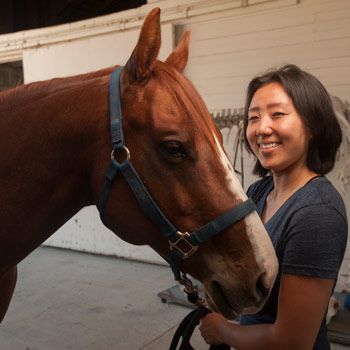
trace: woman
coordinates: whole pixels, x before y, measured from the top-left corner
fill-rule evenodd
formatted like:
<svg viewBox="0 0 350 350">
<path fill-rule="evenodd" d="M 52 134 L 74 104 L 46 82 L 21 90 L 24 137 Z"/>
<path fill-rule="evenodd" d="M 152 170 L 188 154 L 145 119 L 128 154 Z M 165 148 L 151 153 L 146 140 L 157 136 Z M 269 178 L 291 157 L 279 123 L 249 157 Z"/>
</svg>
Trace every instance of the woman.
<svg viewBox="0 0 350 350">
<path fill-rule="evenodd" d="M 258 314 L 241 316 L 240 325 L 230 323 L 218 314 L 212 313 L 201 320 L 200 330 L 205 341 L 210 344 L 226 343 L 237 349 L 291 349 L 295 350 L 310 349 L 330 349 L 325 320 L 325 316 L 329 299 L 333 291 L 345 250 L 348 230 L 344 204 L 339 194 L 325 176 L 333 168 L 337 150 L 341 144 L 342 134 L 334 113 L 329 96 L 322 84 L 316 78 L 293 65 L 287 65 L 278 70 L 272 71 L 252 80 L 248 88 L 244 119 L 245 140 L 249 151 L 253 152 L 256 157 L 254 173 L 263 177 L 248 189 L 247 195 L 255 201 L 257 209 L 274 245 L 279 262 L 279 272 L 275 285 L 267 302 Z"/>
</svg>

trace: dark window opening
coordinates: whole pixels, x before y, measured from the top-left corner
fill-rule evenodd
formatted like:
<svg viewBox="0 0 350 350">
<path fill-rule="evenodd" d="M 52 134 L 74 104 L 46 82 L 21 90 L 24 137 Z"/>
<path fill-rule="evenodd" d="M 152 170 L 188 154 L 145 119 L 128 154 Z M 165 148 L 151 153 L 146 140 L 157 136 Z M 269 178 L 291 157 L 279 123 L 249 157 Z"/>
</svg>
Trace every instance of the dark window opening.
<svg viewBox="0 0 350 350">
<path fill-rule="evenodd" d="M 0 92 L 9 89 L 14 88 L 22 84 L 23 84 L 23 70 L 22 61 L 18 61 L 16 62 L 12 62 L 8 63 L 0 64 Z"/>
</svg>

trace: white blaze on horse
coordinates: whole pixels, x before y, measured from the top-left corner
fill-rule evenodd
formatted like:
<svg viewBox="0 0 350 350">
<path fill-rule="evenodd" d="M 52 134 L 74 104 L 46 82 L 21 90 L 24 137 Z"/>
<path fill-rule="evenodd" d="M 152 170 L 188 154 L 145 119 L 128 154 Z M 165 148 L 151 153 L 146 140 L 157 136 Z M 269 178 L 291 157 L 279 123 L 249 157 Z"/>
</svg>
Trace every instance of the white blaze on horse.
<svg viewBox="0 0 350 350">
<path fill-rule="evenodd" d="M 277 270 L 277 263 L 272 244 L 257 214 L 253 209 L 238 181 L 223 149 L 221 135 L 215 126 L 203 101 L 191 83 L 182 75 L 188 59 L 189 33 L 185 32 L 177 47 L 164 62 L 157 60 L 160 44 L 160 9 L 154 9 L 145 20 L 137 45 L 123 69 L 115 71 L 115 67 L 84 75 L 29 84 L 0 94 L 0 165 L 0 223 L 0 320 L 4 318 L 15 287 L 17 264 L 35 249 L 84 206 L 95 205 L 99 208 L 105 225 L 127 242 L 139 245 L 148 245 L 165 258 L 175 261 L 174 274 L 178 275 L 180 269 L 200 280 L 205 288 L 207 301 L 210 308 L 232 319 L 240 312 L 254 312 L 263 305 L 273 285 Z M 119 125 L 115 129 L 113 113 L 119 102 L 108 96 L 111 91 L 120 96 L 121 107 Z M 111 160 L 111 134 L 114 152 Z M 106 181 L 105 169 L 112 178 Z M 156 212 L 156 219 L 148 212 Z M 123 133 L 122 144 L 118 137 Z"/>
</svg>

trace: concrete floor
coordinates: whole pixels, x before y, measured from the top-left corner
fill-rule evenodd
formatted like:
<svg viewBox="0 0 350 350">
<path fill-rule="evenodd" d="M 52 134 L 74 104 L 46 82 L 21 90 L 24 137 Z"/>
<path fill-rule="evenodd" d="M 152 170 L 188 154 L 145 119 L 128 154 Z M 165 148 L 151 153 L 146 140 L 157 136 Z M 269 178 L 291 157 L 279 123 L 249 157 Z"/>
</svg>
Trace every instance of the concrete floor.
<svg viewBox="0 0 350 350">
<path fill-rule="evenodd" d="M 6 317 L 0 327 L 0 350 L 110 350 L 114 349 L 133 350 L 163 350 L 168 349 L 177 325 L 190 310 L 178 305 L 162 303 L 157 294 L 174 285 L 171 270 L 166 267 L 80 253 L 45 247 L 40 247 L 19 265 L 19 276 L 16 290 Z M 192 344 L 197 350 L 208 349 L 207 345 L 203 342 L 197 330 L 193 338 Z M 349 350 L 350 348 L 332 343 L 332 350 Z"/>
</svg>

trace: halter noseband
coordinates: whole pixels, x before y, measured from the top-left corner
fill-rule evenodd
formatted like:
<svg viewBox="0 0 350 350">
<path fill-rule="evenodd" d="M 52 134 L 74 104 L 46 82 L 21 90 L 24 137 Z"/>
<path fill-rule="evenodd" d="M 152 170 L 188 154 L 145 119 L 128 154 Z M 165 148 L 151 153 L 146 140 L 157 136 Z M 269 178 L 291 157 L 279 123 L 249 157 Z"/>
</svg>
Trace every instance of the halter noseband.
<svg viewBox="0 0 350 350">
<path fill-rule="evenodd" d="M 121 172 L 128 183 L 135 196 L 145 211 L 153 222 L 169 241 L 171 253 L 169 263 L 176 280 L 180 279 L 180 271 L 181 260 L 189 257 L 198 249 L 198 245 L 207 240 L 219 232 L 234 224 L 255 210 L 255 205 L 251 199 L 246 200 L 238 205 L 194 232 L 190 234 L 186 232 L 181 232 L 174 227 L 161 211 L 143 184 L 143 183 L 130 161 L 130 153 L 124 143 L 124 138 L 123 133 L 120 94 L 120 76 L 123 66 L 113 71 L 110 80 L 110 125 L 112 145 L 112 151 L 110 164 L 105 174 L 106 175 L 105 184 L 101 196 L 99 210 L 102 222 L 104 222 L 104 210 L 111 186 L 117 174 Z M 114 154 L 124 152 L 127 158 L 120 163 L 115 159 Z"/>
</svg>

